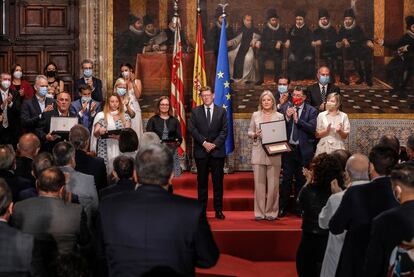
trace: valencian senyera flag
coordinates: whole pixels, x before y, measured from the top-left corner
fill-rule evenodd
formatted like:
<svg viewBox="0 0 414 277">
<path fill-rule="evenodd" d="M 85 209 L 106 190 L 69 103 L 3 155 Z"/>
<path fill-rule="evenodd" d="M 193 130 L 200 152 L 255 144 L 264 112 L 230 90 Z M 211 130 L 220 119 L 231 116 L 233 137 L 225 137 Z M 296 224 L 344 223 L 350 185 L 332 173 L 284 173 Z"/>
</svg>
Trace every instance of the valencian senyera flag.
<svg viewBox="0 0 414 277">
<path fill-rule="evenodd" d="M 174 36 L 174 43 L 172 65 L 171 93 L 171 96 L 170 94 L 171 104 L 174 114 L 180 122 L 181 132 L 183 139 L 182 143 L 178 149 L 178 153 L 181 157 L 185 151 L 186 147 L 185 133 L 186 135 L 186 121 L 184 105 L 184 99 L 183 76 L 182 53 L 182 47 L 180 33 L 180 20 L 178 16 L 176 16 L 172 19 L 175 20 L 176 26 Z"/>
<path fill-rule="evenodd" d="M 232 96 L 230 82 L 229 65 L 228 56 L 227 41 L 226 28 L 222 27 L 221 30 L 218 57 L 217 62 L 215 84 L 215 90 L 214 88 L 215 96 L 214 103 L 219 106 L 222 106 L 226 111 L 227 116 L 228 130 L 226 139 L 225 143 L 226 151 L 226 155 L 234 151 L 234 144 L 233 123 L 232 100 Z M 226 19 L 224 15 L 222 25 L 222 26 L 226 26 Z"/>
<path fill-rule="evenodd" d="M 206 78 L 205 65 L 204 56 L 203 39 L 202 28 L 201 17 L 199 13 L 197 16 L 197 31 L 196 38 L 195 55 L 194 59 L 193 82 L 192 105 L 193 108 L 202 104 L 202 101 L 199 92 L 200 88 L 206 86 Z"/>
</svg>

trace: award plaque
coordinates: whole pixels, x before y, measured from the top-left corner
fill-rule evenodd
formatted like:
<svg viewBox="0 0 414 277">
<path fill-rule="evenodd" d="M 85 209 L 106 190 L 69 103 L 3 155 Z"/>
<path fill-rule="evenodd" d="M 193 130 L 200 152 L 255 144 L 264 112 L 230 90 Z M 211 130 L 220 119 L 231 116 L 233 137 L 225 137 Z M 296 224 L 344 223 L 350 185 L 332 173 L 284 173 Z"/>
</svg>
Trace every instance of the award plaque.
<svg viewBox="0 0 414 277">
<path fill-rule="evenodd" d="M 51 117 L 50 126 L 50 131 L 52 135 L 57 135 L 63 137 L 68 137 L 71 128 L 77 124 L 78 124 L 78 118 L 76 117 Z"/>
<path fill-rule="evenodd" d="M 120 135 L 123 129 L 115 129 L 111 130 L 106 130 L 108 131 L 104 134 L 100 136 L 102 137 L 100 138 L 105 139 L 109 138 L 110 135 Z"/>
<path fill-rule="evenodd" d="M 291 149 L 287 140 L 286 124 L 284 120 L 275 121 L 260 123 L 260 128 L 262 132 L 262 145 L 266 153 L 270 156 L 279 154 L 285 152 L 290 152 Z"/>
</svg>

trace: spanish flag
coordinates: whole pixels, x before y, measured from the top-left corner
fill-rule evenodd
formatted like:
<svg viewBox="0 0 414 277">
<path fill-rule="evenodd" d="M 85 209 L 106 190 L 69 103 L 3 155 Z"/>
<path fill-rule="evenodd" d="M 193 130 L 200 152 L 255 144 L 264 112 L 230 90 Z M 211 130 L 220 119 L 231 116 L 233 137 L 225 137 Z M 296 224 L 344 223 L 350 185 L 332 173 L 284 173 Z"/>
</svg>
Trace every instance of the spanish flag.
<svg viewBox="0 0 414 277">
<path fill-rule="evenodd" d="M 202 104 L 201 98 L 199 95 L 200 88 L 206 86 L 206 76 L 205 67 L 204 54 L 203 39 L 202 28 L 201 17 L 198 12 L 197 19 L 197 31 L 196 38 L 195 55 L 194 59 L 193 82 L 193 95 L 192 108 Z"/>
</svg>

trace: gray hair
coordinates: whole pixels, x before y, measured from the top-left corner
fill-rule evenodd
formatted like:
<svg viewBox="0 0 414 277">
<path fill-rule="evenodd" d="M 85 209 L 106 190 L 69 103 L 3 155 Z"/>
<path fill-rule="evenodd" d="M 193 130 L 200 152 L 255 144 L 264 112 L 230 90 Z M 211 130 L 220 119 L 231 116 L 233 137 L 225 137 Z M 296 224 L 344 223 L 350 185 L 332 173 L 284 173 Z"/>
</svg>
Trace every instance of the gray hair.
<svg viewBox="0 0 414 277">
<path fill-rule="evenodd" d="M 369 176 L 368 172 L 369 168 L 369 161 L 368 157 L 362 154 L 353 154 L 348 160 L 346 164 L 345 169 L 349 176 L 352 182 L 359 181 L 369 181 Z"/>
<path fill-rule="evenodd" d="M 12 146 L 8 144 L 6 145 L 0 145 L 0 170 L 10 170 L 14 164 L 16 155 L 14 150 Z"/>
<path fill-rule="evenodd" d="M 138 178 L 139 183 L 143 184 L 158 185 L 162 186 L 167 185 L 172 173 L 173 169 L 173 157 L 172 153 L 168 148 L 168 147 L 162 144 L 151 144 L 142 147 L 138 152 L 136 158 L 136 167 Z"/>
<path fill-rule="evenodd" d="M 139 144 L 140 148 L 151 144 L 160 144 L 161 142 L 161 141 L 158 135 L 154 132 L 144 132 L 141 139 L 140 140 Z"/>
<path fill-rule="evenodd" d="M 75 148 L 71 143 L 65 141 L 61 142 L 60 142 L 53 147 L 53 157 L 57 166 L 65 166 L 69 164 L 71 160 L 75 157 Z"/>
<path fill-rule="evenodd" d="M 81 150 L 85 149 L 88 145 L 90 136 L 90 134 L 89 130 L 82 125 L 80 124 L 76 124 L 78 125 L 73 126 L 70 131 L 69 134 L 69 141 L 72 143 L 76 150 Z"/>
<path fill-rule="evenodd" d="M 258 110 L 261 111 L 262 111 L 263 107 L 262 106 L 262 101 L 265 96 L 269 96 L 271 99 L 273 103 L 272 108 L 273 111 L 276 111 L 276 102 L 275 98 L 273 94 L 270 90 L 266 90 L 260 95 L 259 100 Z"/>
<path fill-rule="evenodd" d="M 38 81 L 43 80 L 47 81 L 48 83 L 48 80 L 46 76 L 44 75 L 37 75 L 35 79 L 35 86 L 37 86 Z"/>
</svg>

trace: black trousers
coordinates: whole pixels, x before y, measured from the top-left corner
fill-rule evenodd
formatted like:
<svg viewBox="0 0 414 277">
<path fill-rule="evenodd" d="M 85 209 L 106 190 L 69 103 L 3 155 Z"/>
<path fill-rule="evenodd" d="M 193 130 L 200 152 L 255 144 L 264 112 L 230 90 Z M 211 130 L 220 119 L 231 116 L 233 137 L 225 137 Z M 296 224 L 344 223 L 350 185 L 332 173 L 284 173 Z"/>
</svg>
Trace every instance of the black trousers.
<svg viewBox="0 0 414 277">
<path fill-rule="evenodd" d="M 414 61 L 414 57 L 407 56 L 403 57 L 397 56 L 392 59 L 388 64 L 386 68 L 387 73 L 388 77 L 392 82 L 394 90 L 399 91 L 404 91 L 414 71 L 414 67 L 413 65 Z"/>
<path fill-rule="evenodd" d="M 354 66 L 359 75 L 359 76 L 361 80 L 372 81 L 372 61 L 373 53 L 372 49 L 369 48 L 365 46 L 357 45 L 351 45 L 351 47 L 345 49 L 345 55 L 349 58 L 353 60 Z"/>
<path fill-rule="evenodd" d="M 195 159 L 197 170 L 198 194 L 198 199 L 202 205 L 205 212 L 207 208 L 208 196 L 208 180 L 209 172 L 211 172 L 212 177 L 214 200 L 214 207 L 215 211 L 222 211 L 223 201 L 223 186 L 224 170 L 223 172 L 224 164 L 224 158 L 217 158 L 209 156 L 207 158 L 199 159 Z"/>
<path fill-rule="evenodd" d="M 282 51 L 260 51 L 258 60 L 259 64 L 259 80 L 262 81 L 264 80 L 265 68 L 265 63 L 268 59 L 273 61 L 274 63 L 274 68 L 273 75 L 275 79 L 279 77 L 282 73 Z"/>
<path fill-rule="evenodd" d="M 303 231 L 301 241 L 299 247 L 297 251 L 296 262 L 296 266 L 297 272 L 299 277 L 319 277 L 328 239 L 328 234 L 324 235 L 308 233 Z"/>
<path fill-rule="evenodd" d="M 298 80 L 311 79 L 314 77 L 315 73 L 315 65 L 314 56 L 311 54 L 300 55 L 292 52 L 289 54 L 288 61 L 288 75 L 291 80 Z"/>
</svg>

